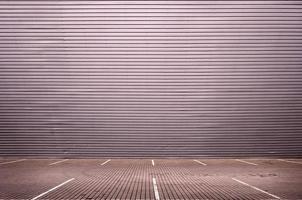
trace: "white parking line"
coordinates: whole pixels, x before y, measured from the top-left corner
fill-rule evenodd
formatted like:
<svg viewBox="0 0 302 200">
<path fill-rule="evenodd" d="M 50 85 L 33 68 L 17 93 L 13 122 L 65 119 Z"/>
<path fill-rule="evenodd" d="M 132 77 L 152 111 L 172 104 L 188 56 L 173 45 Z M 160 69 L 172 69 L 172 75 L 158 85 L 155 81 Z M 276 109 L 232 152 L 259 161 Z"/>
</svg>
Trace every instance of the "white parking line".
<svg viewBox="0 0 302 200">
<path fill-rule="evenodd" d="M 31 200 L 35 200 L 41 197 L 54 190 L 64 185 L 73 180 L 75 179 L 73 178 L 70 179 L 64 182 L 59 185 L 58 185 L 43 193 L 31 199 Z"/>
<path fill-rule="evenodd" d="M 27 159 L 18 159 L 20 160 L 9 161 L 1 163 L 0 164 L 1 165 L 3 165 L 13 163 L 25 161 Z"/>
<path fill-rule="evenodd" d="M 152 165 L 155 166 L 154 160 L 150 160 L 152 161 Z"/>
<path fill-rule="evenodd" d="M 281 159 L 277 159 L 277 160 L 290 163 L 298 164 L 302 164 L 302 162 L 293 161 Z"/>
<path fill-rule="evenodd" d="M 70 160 L 68 159 L 63 159 L 65 160 L 61 160 L 50 164 L 48 165 L 53 165 L 64 162 Z"/>
<path fill-rule="evenodd" d="M 253 165 L 257 166 L 258 164 L 250 162 L 244 160 L 238 159 L 236 159 L 236 161 L 241 162 L 247 164 Z"/>
<path fill-rule="evenodd" d="M 277 199 L 281 199 L 281 198 L 277 196 L 267 192 L 256 187 L 248 184 L 235 178 L 232 178 L 233 180 L 238 182 L 242 184 L 250 187 L 256 190 L 266 194 L 272 197 Z"/>
<path fill-rule="evenodd" d="M 206 166 L 207 164 L 202 162 L 198 160 L 192 160 L 202 165 Z"/>
<path fill-rule="evenodd" d="M 151 180 L 153 181 L 153 185 L 155 198 L 156 200 L 160 200 L 159 194 L 157 186 L 156 179 L 154 178 Z"/>
<path fill-rule="evenodd" d="M 111 159 L 108 159 L 108 160 L 102 163 L 101 165 L 105 165 L 107 163 L 111 161 Z"/>
</svg>

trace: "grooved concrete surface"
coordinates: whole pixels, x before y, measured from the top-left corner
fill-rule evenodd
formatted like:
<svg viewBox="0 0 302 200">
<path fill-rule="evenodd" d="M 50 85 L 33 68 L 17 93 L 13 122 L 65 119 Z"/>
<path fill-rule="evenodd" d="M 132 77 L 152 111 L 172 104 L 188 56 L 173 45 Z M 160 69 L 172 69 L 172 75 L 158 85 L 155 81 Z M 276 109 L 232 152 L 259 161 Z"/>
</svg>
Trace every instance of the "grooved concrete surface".
<svg viewBox="0 0 302 200">
<path fill-rule="evenodd" d="M 151 159 L 72 159 L 68 160 L 58 159 L 28 159 L 24 160 L 14 159 L 0 159 L 0 199 L 152 199 L 156 200 L 163 199 L 251 199 L 302 199 L 302 159 L 296 159 L 224 159 L 154 159 L 154 166 Z"/>
</svg>

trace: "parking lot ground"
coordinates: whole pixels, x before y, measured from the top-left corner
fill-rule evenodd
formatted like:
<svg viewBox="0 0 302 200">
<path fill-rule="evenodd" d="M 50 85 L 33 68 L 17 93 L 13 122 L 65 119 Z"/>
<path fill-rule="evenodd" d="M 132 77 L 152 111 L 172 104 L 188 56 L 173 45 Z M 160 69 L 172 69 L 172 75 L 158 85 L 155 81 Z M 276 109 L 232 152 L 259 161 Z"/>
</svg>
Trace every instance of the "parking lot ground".
<svg viewBox="0 0 302 200">
<path fill-rule="evenodd" d="M 0 199 L 29 199 L 33 200 L 40 199 L 150 199 L 158 200 L 163 199 L 188 199 L 192 200 L 203 199 L 293 199 L 302 199 L 302 159 L 294 159 L 204 159 L 200 158 L 190 159 L 67 159 L 10 159 L 0 159 Z"/>
</svg>

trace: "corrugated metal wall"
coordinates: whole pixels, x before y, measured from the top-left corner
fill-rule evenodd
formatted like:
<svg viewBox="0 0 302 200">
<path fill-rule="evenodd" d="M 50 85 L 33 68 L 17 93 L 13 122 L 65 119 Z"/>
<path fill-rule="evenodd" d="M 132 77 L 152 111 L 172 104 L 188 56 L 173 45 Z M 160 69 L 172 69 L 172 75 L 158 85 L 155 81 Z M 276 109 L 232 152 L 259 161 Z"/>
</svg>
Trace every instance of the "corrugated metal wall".
<svg viewBox="0 0 302 200">
<path fill-rule="evenodd" d="M 302 20 L 302 1 L 52 1 L 0 1 L 0 8 L 0 156 L 35 156 L 154 156 L 302 156 L 302 150 Z"/>
</svg>

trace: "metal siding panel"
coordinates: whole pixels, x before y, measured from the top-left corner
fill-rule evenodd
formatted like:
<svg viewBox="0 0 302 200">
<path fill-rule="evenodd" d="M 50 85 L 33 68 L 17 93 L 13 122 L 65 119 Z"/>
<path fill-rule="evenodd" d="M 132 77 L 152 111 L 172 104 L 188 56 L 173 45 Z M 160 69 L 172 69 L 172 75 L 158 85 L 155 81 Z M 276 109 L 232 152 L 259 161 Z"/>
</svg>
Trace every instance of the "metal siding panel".
<svg viewBox="0 0 302 200">
<path fill-rule="evenodd" d="M 69 1 L 0 1 L 0 156 L 43 156 L 92 157 L 105 156 L 109 157 L 194 156 L 214 157 L 227 156 L 293 156 L 300 157 L 302 153 L 302 30 L 302 1 Z"/>
</svg>

